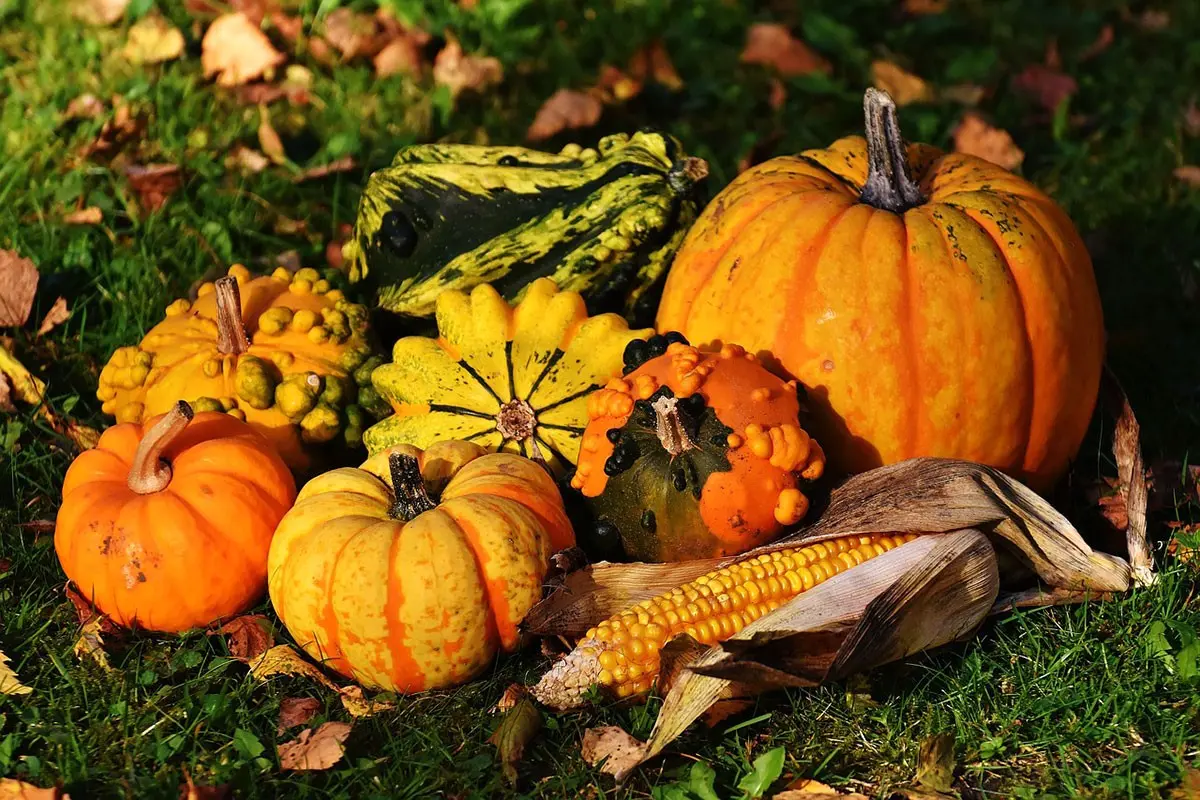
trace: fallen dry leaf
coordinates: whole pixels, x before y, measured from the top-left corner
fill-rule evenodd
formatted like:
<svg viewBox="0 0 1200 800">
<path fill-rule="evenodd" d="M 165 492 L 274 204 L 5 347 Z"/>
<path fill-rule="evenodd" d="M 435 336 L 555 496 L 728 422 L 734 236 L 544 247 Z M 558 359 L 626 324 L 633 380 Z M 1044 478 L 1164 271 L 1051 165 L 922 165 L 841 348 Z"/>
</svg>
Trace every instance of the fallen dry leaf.
<svg viewBox="0 0 1200 800">
<path fill-rule="evenodd" d="M 793 37 L 785 25 L 773 23 L 756 23 L 749 28 L 741 59 L 742 63 L 763 65 L 772 68 L 785 78 L 817 72 L 828 74 L 832 71 L 831 63 L 803 42 Z"/>
<path fill-rule="evenodd" d="M 345 156 L 326 164 L 308 168 L 293 176 L 293 182 L 297 183 L 309 180 L 322 178 L 332 174 L 350 171 L 356 168 L 356 163 L 352 156 Z"/>
<path fill-rule="evenodd" d="M 143 165 L 128 165 L 123 169 L 131 187 L 137 195 L 141 207 L 148 213 L 154 213 L 163 207 L 167 201 L 182 185 L 182 174 L 179 165 L 167 163 L 158 163 Z"/>
<path fill-rule="evenodd" d="M 839 794 L 836 789 L 816 780 L 807 778 L 801 778 L 794 780 L 788 784 L 785 792 L 778 794 L 774 796 L 775 800 L 782 796 L 786 798 L 789 792 L 805 795 L 826 796 Z"/>
<path fill-rule="evenodd" d="M 769 80 L 769 88 L 768 103 L 773 110 L 781 110 L 786 103 L 787 99 L 787 89 L 783 82 L 774 77 Z"/>
<path fill-rule="evenodd" d="M 684 82 L 676 70 L 662 41 L 654 40 L 636 52 L 630 61 L 627 70 L 632 77 L 642 82 L 650 80 L 674 91 L 683 88 Z"/>
<path fill-rule="evenodd" d="M 527 694 L 516 700 L 515 704 L 503 713 L 503 717 L 488 741 L 496 747 L 501 763 L 502 773 L 509 785 L 515 785 L 518 776 L 516 766 L 520 761 L 528 744 L 542 728 L 543 720 L 541 712 L 534 701 Z"/>
<path fill-rule="evenodd" d="M 559 88 L 540 108 L 526 134 L 526 139 L 530 141 L 539 141 L 547 139 L 564 130 L 593 127 L 599 120 L 603 111 L 603 105 L 597 97 L 590 93 Z"/>
<path fill-rule="evenodd" d="M 522 699 L 528 696 L 528 688 L 519 683 L 513 683 L 508 686 L 496 704 L 495 711 L 503 713 L 510 710 Z"/>
<path fill-rule="evenodd" d="M 605 726 L 586 730 L 581 745 L 581 758 L 592 767 L 604 761 L 600 768 L 604 773 L 614 775 L 626 772 L 641 762 L 644 745 L 621 728 L 614 726 Z"/>
<path fill-rule="evenodd" d="M 1167 545 L 1167 553 L 1181 562 L 1192 562 L 1200 558 L 1200 546 L 1182 541 L 1179 536 L 1187 537 L 1192 543 L 1200 539 L 1200 525 L 1185 525 L 1177 523 L 1171 524 L 1172 530 L 1172 536 Z"/>
<path fill-rule="evenodd" d="M 42 533 L 54 531 L 56 526 L 55 521 L 42 519 L 22 523 L 18 523 L 16 527 L 22 530 L 26 530 L 35 532 L 35 537 Z"/>
<path fill-rule="evenodd" d="M 307 723 L 319 712 L 322 706 L 321 701 L 315 698 L 301 697 L 288 697 L 281 702 L 277 728 L 277 732 L 281 734 L 287 729 Z"/>
<path fill-rule="evenodd" d="M 342 270 L 344 262 L 343 246 L 353 235 L 353 225 L 348 223 L 341 223 L 339 226 L 338 235 L 327 243 L 325 251 L 325 258 L 328 266 L 337 270 Z"/>
<path fill-rule="evenodd" d="M 989 124 L 979 115 L 970 111 L 962 119 L 953 134 L 955 151 L 979 157 L 1010 170 L 1014 169 L 1023 162 L 1024 153 L 1015 143 L 1010 134 Z"/>
<path fill-rule="evenodd" d="M 1152 31 L 1158 31 L 1163 30 L 1169 27 L 1171 23 L 1171 18 L 1168 11 L 1150 9 L 1143 12 L 1136 19 L 1138 24 L 1143 30 Z"/>
<path fill-rule="evenodd" d="M 98 207 L 90 206 L 65 214 L 62 221 L 67 224 L 80 225 L 96 225 L 103 221 L 103 211 Z"/>
<path fill-rule="evenodd" d="M 343 706 L 353 717 L 360 718 L 368 717 L 395 708 L 395 704 L 389 701 L 367 698 L 362 688 L 356 685 L 351 685 L 338 690 Z"/>
<path fill-rule="evenodd" d="M 344 754 L 343 744 L 348 737 L 352 729 L 350 724 L 339 722 L 328 722 L 315 729 L 305 729 L 295 740 L 278 746 L 278 753 L 281 769 L 293 771 L 316 771 L 328 769 L 340 761 Z"/>
<path fill-rule="evenodd" d="M 73 5 L 73 12 L 76 17 L 86 23 L 96 25 L 112 25 L 123 17 L 130 0 L 76 0 Z"/>
<path fill-rule="evenodd" d="M 45 314 L 37 332 L 38 337 L 48 333 L 56 327 L 66 321 L 70 317 L 70 312 L 65 298 L 60 296 L 56 300 L 49 311 Z"/>
<path fill-rule="evenodd" d="M 296 44 L 303 33 L 304 21 L 302 17 L 289 15 L 277 9 L 271 11 L 269 15 L 271 23 L 280 33 L 283 38 L 290 44 Z"/>
<path fill-rule="evenodd" d="M 712 728 L 729 718 L 748 709 L 754 705 L 753 700 L 741 699 L 718 700 L 701 715 L 701 720 L 706 727 Z"/>
<path fill-rule="evenodd" d="M 281 165 L 287 163 L 287 159 L 281 138 L 271 123 L 269 113 L 265 105 L 259 105 L 259 111 L 260 121 L 257 134 L 260 147 L 265 155 L 274 163 Z"/>
<path fill-rule="evenodd" d="M 239 144 L 226 156 L 225 165 L 227 169 L 236 169 L 246 174 L 255 174 L 264 170 L 271 163 L 269 158 L 257 151 Z"/>
<path fill-rule="evenodd" d="M 103 125 L 96 139 L 83 148 L 80 155 L 85 158 L 113 154 L 125 144 L 139 138 L 146 126 L 145 116 L 141 114 L 134 114 L 129 104 L 116 95 L 113 99 L 113 114 Z"/>
<path fill-rule="evenodd" d="M 1074 78 L 1052 67 L 1042 64 L 1034 64 L 1027 67 L 1012 80 L 1016 90 L 1032 97 L 1042 107 L 1048 111 L 1054 112 L 1065 99 L 1074 94 L 1078 87 Z"/>
<path fill-rule="evenodd" d="M 231 800 L 232 796 L 231 788 L 227 785 L 211 786 L 196 784 L 185 767 L 184 772 L 185 783 L 180 788 L 180 800 Z"/>
<path fill-rule="evenodd" d="M 871 78 L 873 85 L 891 95 L 898 107 L 920 102 L 927 102 L 933 99 L 934 93 L 930 86 L 920 77 L 907 71 L 895 64 L 884 60 L 875 60 L 871 66 Z"/>
<path fill-rule="evenodd" d="M 307 677 L 334 691 L 340 692 L 340 688 L 322 673 L 317 667 L 306 661 L 289 645 L 281 644 L 270 648 L 249 662 L 251 675 L 260 680 L 276 675 L 295 675 Z"/>
<path fill-rule="evenodd" d="M 70 800 L 70 796 L 64 793 L 59 787 L 41 788 L 16 779 L 6 778 L 0 778 L 0 800 Z"/>
<path fill-rule="evenodd" d="M 422 48 L 416 41 L 406 36 L 400 36 L 387 43 L 373 58 L 376 77 L 381 78 L 396 74 L 419 75 L 423 70 Z"/>
<path fill-rule="evenodd" d="M 91 93 L 85 93 L 74 98 L 69 102 L 64 114 L 64 120 L 81 119 L 94 119 L 100 117 L 104 112 L 106 107 L 104 102 Z"/>
<path fill-rule="evenodd" d="M 954 755 L 954 746 L 955 740 L 953 732 L 945 732 L 925 738 L 919 746 L 918 764 L 914 781 L 922 787 L 928 790 L 945 793 L 952 791 L 956 763 Z"/>
<path fill-rule="evenodd" d="M 182 33 L 164 18 L 155 13 L 142 18 L 130 28 L 127 41 L 121 52 L 123 57 L 135 64 L 156 64 L 176 59 L 183 53 L 185 42 Z"/>
<path fill-rule="evenodd" d="M 217 75 L 217 84 L 226 87 L 244 84 L 266 74 L 285 61 L 286 57 L 276 50 L 264 33 L 243 12 L 224 14 L 211 24 L 203 38 L 201 60 L 205 78 Z"/>
<path fill-rule="evenodd" d="M 600 98 L 605 103 L 609 104 L 627 101 L 638 95 L 642 90 L 643 86 L 641 81 L 610 65 L 603 65 L 600 70 L 596 85 L 590 92 Z"/>
<path fill-rule="evenodd" d="M 1180 785 L 1172 790 L 1170 797 L 1173 800 L 1197 800 L 1200 796 L 1200 769 L 1189 768 L 1184 771 Z"/>
<path fill-rule="evenodd" d="M 40 275 L 33 262 L 20 256 L 15 250 L 0 250 L 0 327 L 20 326 L 26 322 L 30 314 Z"/>
<path fill-rule="evenodd" d="M 379 29 L 375 16 L 366 13 L 356 12 L 344 6 L 335 9 L 325 18 L 323 28 L 323 38 L 340 53 L 343 61 L 349 61 L 360 55 L 371 56 L 379 49 L 375 44 Z"/>
<path fill-rule="evenodd" d="M 793 790 L 789 789 L 772 796 L 771 800 L 825 800 L 831 796 L 836 796 L 842 800 L 871 800 L 868 796 L 857 793 L 850 793 L 842 794 L 835 791 L 830 792 L 820 791 Z M 823 787 L 824 784 L 817 784 Z"/>
<path fill-rule="evenodd" d="M 463 91 L 481 91 L 503 81 L 503 68 L 499 60 L 493 57 L 479 57 L 465 54 L 458 40 L 448 36 L 446 44 L 434 59 L 433 76 L 435 82 L 450 89 L 451 95 L 455 97 Z"/>
<path fill-rule="evenodd" d="M 1145 465 L 1140 444 L 1140 426 L 1124 391 L 1116 377 L 1106 365 L 1101 386 L 1105 401 L 1117 418 L 1113 433 L 1112 449 L 1118 472 L 1119 490 L 1125 501 L 1127 521 L 1125 532 L 1129 563 L 1135 583 L 1144 586 L 1154 582 L 1153 562 L 1147 537 L 1147 511 L 1149 499 Z"/>
<path fill-rule="evenodd" d="M 944 13 L 948 6 L 949 0 L 903 0 L 902 7 L 905 12 L 915 15 L 927 15 Z"/>
<path fill-rule="evenodd" d="M 0 346 L 0 373 L 4 374 L 11 382 L 13 396 L 25 404 L 36 406 L 42 403 L 45 389 L 45 383 L 35 376 L 3 346 Z"/>
<path fill-rule="evenodd" d="M 27 695 L 32 693 L 32 688 L 21 683 L 12 667 L 8 666 L 9 658 L 2 652 L 0 652 L 0 694 L 5 695 Z"/>
<path fill-rule="evenodd" d="M 1095 57 L 1109 48 L 1115 39 L 1114 27 L 1110 24 L 1106 24 L 1102 28 L 1097 37 L 1079 56 L 1079 61 L 1085 61 Z"/>
<path fill-rule="evenodd" d="M 77 658 L 81 660 L 91 659 L 95 662 L 105 671 L 111 671 L 107 653 L 104 649 L 104 642 L 102 634 L 103 618 L 99 616 L 94 616 L 83 625 L 79 635 L 73 647 L 73 651 Z"/>
<path fill-rule="evenodd" d="M 1200 166 L 1192 165 L 1185 165 L 1175 169 L 1173 172 L 1175 178 L 1191 186 L 1200 186 Z"/>
<path fill-rule="evenodd" d="M 244 615 L 231 620 L 215 630 L 208 631 L 208 635 L 223 635 L 228 637 L 227 647 L 231 657 L 243 662 L 248 663 L 262 655 L 274 646 L 274 633 L 270 622 L 264 615 Z"/>
</svg>

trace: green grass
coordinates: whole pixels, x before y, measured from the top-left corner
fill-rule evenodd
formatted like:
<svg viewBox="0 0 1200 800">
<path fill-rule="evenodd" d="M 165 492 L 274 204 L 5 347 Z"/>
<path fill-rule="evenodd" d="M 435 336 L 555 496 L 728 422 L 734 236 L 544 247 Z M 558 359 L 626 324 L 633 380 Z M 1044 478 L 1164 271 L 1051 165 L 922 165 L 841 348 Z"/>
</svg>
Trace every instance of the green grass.
<svg viewBox="0 0 1200 800">
<path fill-rule="evenodd" d="M 1123 3 L 959 0 L 945 15 L 909 19 L 889 0 L 813 0 L 754 4 L 691 0 L 605 3 L 591 20 L 566 1 L 485 0 L 473 14 L 450 4 L 394 1 L 406 15 L 432 14 L 431 31 L 451 26 L 470 50 L 501 57 L 509 78 L 498 90 L 457 101 L 403 77 L 375 80 L 367 63 L 328 68 L 297 55 L 314 72 L 313 105 L 271 108 L 292 160 L 310 166 L 352 154 L 357 170 L 297 185 L 279 168 L 246 179 L 224 167 L 224 155 L 236 142 L 256 146 L 257 112 L 200 78 L 198 39 L 181 1 L 158 5 L 189 37 L 185 58 L 160 67 L 130 67 L 118 55 L 126 27 L 81 30 L 52 2 L 0 0 L 0 245 L 32 258 L 44 274 L 35 316 L 64 294 L 75 311 L 69 322 L 42 338 L 15 331 L 15 351 L 50 384 L 50 402 L 88 424 L 103 425 L 94 393 L 97 369 L 116 345 L 132 343 L 201 275 L 235 260 L 257 263 L 296 248 L 306 263 L 321 264 L 326 241 L 352 216 L 365 176 L 405 144 L 427 140 L 519 142 L 540 103 L 560 86 L 587 86 L 602 63 L 622 64 L 644 40 L 661 36 L 687 86 L 676 95 L 653 86 L 624 107 L 608 109 L 596 130 L 560 137 L 546 147 L 652 124 L 668 128 L 711 164 L 714 191 L 734 176 L 738 159 L 755 143 L 777 133 L 774 155 L 817 146 L 856 129 L 871 59 L 888 57 L 939 85 L 971 81 L 992 90 L 981 107 L 1028 152 L 1022 172 L 1054 195 L 1076 220 L 1093 254 L 1110 335 L 1109 357 L 1141 418 L 1148 460 L 1194 457 L 1200 444 L 1200 316 L 1183 287 L 1200 279 L 1200 192 L 1171 178 L 1174 167 L 1200 161 L 1200 141 L 1185 134 L 1181 114 L 1200 84 L 1200 7 L 1188 2 L 1158 3 L 1172 18 L 1167 30 L 1145 31 L 1122 17 Z M 0 698 L 0 774 L 47 785 L 59 779 L 77 797 L 176 798 L 185 767 L 201 784 L 231 784 L 237 797 L 482 797 L 506 792 L 488 737 L 497 721 L 486 713 L 510 681 L 532 679 L 544 665 L 534 652 L 502 662 L 489 677 L 458 690 L 403 700 L 398 711 L 355 723 L 344 762 L 326 774 L 290 775 L 278 771 L 276 722 L 281 698 L 311 694 L 326 704 L 316 721 L 348 719 L 336 698 L 298 678 L 254 683 L 217 637 L 139 638 L 113 650 L 114 673 L 76 659 L 71 649 L 78 630 L 49 536 L 16 526 L 54 516 L 71 446 L 26 410 L 0 418 L 0 558 L 12 561 L 0 578 L 0 647 L 35 693 L 26 699 Z M 676 798 L 694 759 L 715 767 L 719 796 L 733 798 L 754 757 L 774 746 L 786 747 L 785 773 L 881 795 L 913 774 L 919 740 L 937 731 L 954 731 L 965 783 L 985 797 L 1159 797 L 1200 761 L 1200 695 L 1194 574 L 1176 564 L 1155 587 L 1107 604 L 1013 614 L 986 627 L 974 641 L 875 671 L 865 679 L 874 704 L 850 703 L 845 685 L 771 695 L 712 730 L 699 725 L 631 780 L 628 795 Z M 68 101 L 82 93 L 121 94 L 148 118 L 147 133 L 127 150 L 141 162 L 170 161 L 186 166 L 185 186 L 161 213 L 143 217 L 119 168 L 76 158 L 103 121 L 59 121 Z M 533 797 L 609 796 L 613 783 L 581 762 L 577 749 L 584 728 L 618 723 L 638 735 L 648 734 L 657 704 L 644 708 L 607 708 L 551 719 L 521 765 L 520 793 Z M 767 72 L 737 63 L 746 26 L 766 19 L 789 24 L 835 63 L 831 78 L 789 78 L 783 108 L 769 107 Z M 1011 77 L 1040 57 L 1052 37 L 1080 88 L 1053 120 L 1011 89 Z M 909 137 L 946 145 L 962 108 L 943 101 L 901 111 Z M 79 200 L 105 210 L 101 227 L 71 227 L 58 221 Z M 1082 64 L 1078 57 L 1106 23 L 1115 27 L 1114 45 Z M 1098 423 L 1081 460 L 1110 470 Z M 308 19 L 337 5 L 309 1 L 301 8 Z M 305 220 L 303 234 L 278 234 L 286 220 Z M 151 0 L 134 0 L 131 15 L 147 13 Z"/>
</svg>

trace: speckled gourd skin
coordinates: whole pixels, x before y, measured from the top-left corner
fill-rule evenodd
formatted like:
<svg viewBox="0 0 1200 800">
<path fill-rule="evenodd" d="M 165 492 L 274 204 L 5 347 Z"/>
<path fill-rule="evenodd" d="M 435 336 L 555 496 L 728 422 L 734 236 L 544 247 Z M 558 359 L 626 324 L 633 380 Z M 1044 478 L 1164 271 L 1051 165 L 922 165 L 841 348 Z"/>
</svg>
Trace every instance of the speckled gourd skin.
<svg viewBox="0 0 1200 800">
<path fill-rule="evenodd" d="M 118 348 L 100 374 L 98 392 L 104 411 L 122 422 L 138 422 L 167 410 L 178 400 L 187 400 L 196 411 L 223 411 L 250 423 L 273 443 L 291 468 L 306 471 L 334 448 L 360 446 L 363 430 L 385 410 L 370 385 L 370 371 L 383 360 L 373 353 L 366 307 L 348 301 L 344 294 L 314 269 L 306 268 L 293 273 L 281 267 L 270 276 L 254 277 L 243 265 L 233 265 L 227 274 L 237 280 L 248 347 L 244 353 L 221 353 L 214 283 L 201 284 L 194 302 L 181 298 L 168 305 L 165 318 L 150 330 L 139 345 Z"/>
<path fill-rule="evenodd" d="M 562 288 L 583 293 L 592 312 L 616 311 L 635 321 L 649 319 L 669 263 L 699 211 L 695 186 L 708 172 L 703 161 L 685 156 L 677 139 L 657 132 L 605 136 L 594 149 L 571 143 L 555 154 L 522 148 L 450 144 L 417 145 L 400 150 L 391 166 L 373 173 L 360 201 L 354 235 L 343 249 L 351 280 L 364 280 L 376 290 L 379 307 L 419 318 L 434 315 L 437 297 L 445 290 L 464 290 L 489 282 L 509 301 L 519 301 L 535 278 L 550 277 Z"/>
</svg>

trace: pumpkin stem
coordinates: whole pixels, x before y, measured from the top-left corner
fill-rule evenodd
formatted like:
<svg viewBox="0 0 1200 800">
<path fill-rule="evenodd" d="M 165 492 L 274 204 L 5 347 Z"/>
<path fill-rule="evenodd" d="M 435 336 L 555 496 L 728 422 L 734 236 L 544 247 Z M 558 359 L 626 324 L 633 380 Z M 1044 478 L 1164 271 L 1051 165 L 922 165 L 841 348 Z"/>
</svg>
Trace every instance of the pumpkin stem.
<svg viewBox="0 0 1200 800">
<path fill-rule="evenodd" d="M 437 505 L 430 497 L 427 492 L 417 459 L 410 455 L 394 453 L 389 456 L 389 467 L 393 484 L 394 500 L 388 514 L 393 518 L 407 522 L 413 520 L 422 513 L 435 509 Z"/>
<path fill-rule="evenodd" d="M 677 406 L 679 400 L 675 397 L 662 396 L 655 400 L 652 405 L 656 415 L 656 432 L 663 446 L 672 457 L 678 456 L 684 452 L 695 447 L 694 443 L 683 428 Z"/>
<path fill-rule="evenodd" d="M 902 213 L 908 209 L 920 205 L 925 199 L 910 174 L 906 148 L 899 127 L 895 102 L 887 92 L 868 87 L 864 95 L 865 133 L 867 142 L 868 174 L 860 194 L 860 201 L 876 208 Z"/>
<path fill-rule="evenodd" d="M 178 401 L 155 425 L 145 431 L 136 451 L 127 478 L 127 486 L 133 492 L 143 495 L 156 493 L 165 490 L 173 477 L 170 463 L 163 459 L 161 454 L 189 424 L 195 415 L 192 408 L 186 401 Z"/>
<path fill-rule="evenodd" d="M 217 311 L 218 339 L 218 350 L 224 355 L 239 355 L 247 351 L 249 346 L 242 314 L 239 284 L 234 276 L 225 276 L 215 281 L 215 288 Z"/>
</svg>

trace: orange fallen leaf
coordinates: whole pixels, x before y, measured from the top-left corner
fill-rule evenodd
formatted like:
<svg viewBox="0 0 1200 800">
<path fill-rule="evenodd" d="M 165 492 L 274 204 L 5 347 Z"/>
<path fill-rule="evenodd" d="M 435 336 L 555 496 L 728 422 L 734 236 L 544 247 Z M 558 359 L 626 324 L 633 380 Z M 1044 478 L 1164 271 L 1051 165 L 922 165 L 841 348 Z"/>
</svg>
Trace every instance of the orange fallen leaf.
<svg viewBox="0 0 1200 800">
<path fill-rule="evenodd" d="M 64 114 L 64 120 L 81 119 L 92 119 L 97 118 L 103 114 L 105 110 L 104 102 L 91 93 L 85 93 L 74 98 L 69 102 Z"/>
<path fill-rule="evenodd" d="M 304 676 L 334 691 L 340 691 L 339 687 L 321 672 L 317 667 L 306 661 L 289 645 L 283 644 L 274 646 L 249 661 L 250 675 L 260 680 L 277 675 Z"/>
<path fill-rule="evenodd" d="M 255 174 L 264 170 L 270 164 L 270 160 L 262 153 L 239 144 L 226 156 L 225 165 L 227 169 L 237 169 L 245 174 Z"/>
<path fill-rule="evenodd" d="M 884 60 L 877 60 L 871 64 L 871 78 L 874 86 L 887 92 L 899 107 L 919 102 L 927 102 L 933 99 L 934 94 L 930 86 L 920 77 L 907 71 L 895 64 Z"/>
<path fill-rule="evenodd" d="M 479 57 L 465 54 L 458 40 L 449 36 L 446 44 L 434 59 L 433 76 L 436 83 L 448 87 L 453 97 L 467 90 L 480 91 L 503 81 L 503 68 L 499 60 L 493 57 Z"/>
<path fill-rule="evenodd" d="M 73 5 L 73 14 L 83 22 L 94 25 L 112 25 L 123 17 L 130 0 L 77 0 Z"/>
<path fill-rule="evenodd" d="M 603 105 L 597 97 L 590 93 L 566 89 L 559 89 L 540 108 L 526 134 L 528 141 L 539 141 L 547 139 L 564 130 L 593 127 L 599 120 L 603 111 Z"/>
<path fill-rule="evenodd" d="M 183 52 L 185 45 L 182 33 L 169 22 L 157 14 L 151 14 L 141 19 L 130 28 L 127 41 L 121 52 L 123 57 L 135 64 L 152 64 L 165 62 L 178 58 Z"/>
<path fill-rule="evenodd" d="M 266 74 L 285 61 L 285 56 L 276 50 L 264 33 L 243 12 L 224 14 L 211 24 L 203 37 L 201 60 L 205 78 L 216 76 L 218 85 L 227 87 L 241 85 Z"/>
<path fill-rule="evenodd" d="M 343 5 L 329 13 L 323 23 L 323 38 L 341 54 L 343 61 L 349 61 L 360 55 L 372 56 L 379 48 L 375 44 L 379 29 L 376 19 L 373 15 L 355 11 Z"/>
<path fill-rule="evenodd" d="M 29 317 L 40 275 L 36 267 L 30 259 L 22 258 L 17 252 L 10 250 L 0 250 L 0 327 L 19 326 L 25 323 Z"/>
<path fill-rule="evenodd" d="M 184 772 L 185 784 L 180 787 L 180 800 L 229 800 L 233 797 L 229 785 L 209 786 L 196 784 L 185 767 Z"/>
<path fill-rule="evenodd" d="M 756 23 L 749 28 L 741 59 L 742 63 L 763 65 L 772 68 L 785 78 L 817 72 L 828 74 L 832 71 L 831 63 L 806 44 L 793 36 L 785 25 L 773 23 Z"/>
<path fill-rule="evenodd" d="M 228 621 L 218 629 L 207 631 L 208 635 L 224 635 L 228 637 L 228 649 L 231 657 L 246 663 L 254 660 L 274 646 L 274 636 L 271 624 L 263 615 L 244 615 Z"/>
<path fill-rule="evenodd" d="M 424 66 L 421 48 L 414 39 L 404 36 L 400 36 L 390 41 L 374 56 L 373 61 L 376 76 L 381 78 L 397 74 L 416 75 L 420 74 Z"/>
<path fill-rule="evenodd" d="M 113 670 L 108 660 L 108 655 L 104 648 L 104 643 L 102 628 L 104 621 L 102 617 L 93 617 L 83 625 L 73 647 L 73 652 L 80 661 L 91 660 L 97 663 L 106 672 Z"/>
<path fill-rule="evenodd" d="M 70 796 L 65 794 L 59 787 L 41 788 L 19 780 L 8 778 L 0 778 L 0 800 L 70 800 Z"/>
<path fill-rule="evenodd" d="M 1110 24 L 1106 24 L 1102 28 L 1097 37 L 1079 56 L 1079 61 L 1086 61 L 1098 55 L 1108 49 L 1115 39 L 1114 27 Z"/>
<path fill-rule="evenodd" d="M 614 775 L 626 772 L 641 762 L 645 745 L 618 726 L 605 726 L 586 730 L 581 745 L 581 756 L 587 764 L 594 766 L 604 761 L 600 768 L 603 773 Z"/>
<path fill-rule="evenodd" d="M 265 105 L 259 105 L 260 122 L 257 133 L 259 144 L 263 152 L 273 163 L 280 164 L 288 163 L 281 138 L 271 123 L 269 113 Z"/>
<path fill-rule="evenodd" d="M 321 701 L 315 698 L 303 697 L 289 697 L 281 701 L 279 717 L 277 728 L 278 733 L 282 733 L 287 729 L 307 723 L 318 713 L 322 706 Z"/>
<path fill-rule="evenodd" d="M 772 800 L 808 800 L 808 798 L 820 798 L 839 795 L 838 791 L 832 787 L 813 779 L 805 778 L 800 778 L 790 782 L 784 791 L 773 795 Z"/>
<path fill-rule="evenodd" d="M 339 227 L 337 236 L 329 241 L 326 246 L 325 255 L 327 265 L 336 270 L 341 270 L 344 264 L 343 247 L 344 243 L 350 239 L 353 235 L 353 225 L 346 223 L 342 223 Z"/>
<path fill-rule="evenodd" d="M 1042 64 L 1031 64 L 1013 79 L 1014 89 L 1032 97 L 1043 108 L 1053 113 L 1063 101 L 1075 93 L 1078 87 L 1074 78 L 1053 67 Z"/>
<path fill-rule="evenodd" d="M 166 163 L 142 165 L 126 165 L 124 171 L 131 187 L 137 195 L 141 206 L 149 213 L 154 213 L 164 206 L 167 201 L 182 185 L 182 175 L 179 165 Z"/>
<path fill-rule="evenodd" d="M 67 224 L 80 225 L 96 225 L 103 221 L 103 211 L 98 207 L 90 206 L 65 214 L 62 221 Z"/>
<path fill-rule="evenodd" d="M 903 0 L 902 7 L 905 12 L 915 15 L 929 15 L 942 13 L 947 9 L 949 0 Z"/>
<path fill-rule="evenodd" d="M 293 771 L 318 771 L 328 769 L 340 761 L 344 755 L 344 743 L 352 729 L 350 724 L 338 722 L 328 722 L 315 729 L 305 729 L 295 740 L 278 746 L 278 753 L 281 769 Z"/>
<path fill-rule="evenodd" d="M 502 713 L 510 710 L 522 699 L 528 696 L 528 688 L 519 683 L 513 683 L 507 687 L 498 702 L 494 710 Z"/>
<path fill-rule="evenodd" d="M 633 78 L 643 82 L 649 79 L 675 92 L 684 86 L 684 82 L 676 70 L 662 41 L 654 40 L 636 52 L 629 62 L 628 71 Z"/>
<path fill-rule="evenodd" d="M 326 164 L 310 167 L 293 176 L 293 182 L 297 183 L 309 180 L 322 178 L 332 174 L 351 171 L 357 167 L 355 160 L 350 156 L 344 156 Z"/>
<path fill-rule="evenodd" d="M 9 659 L 4 653 L 0 651 L 0 695 L 19 696 L 29 695 L 33 692 L 32 688 L 21 683 L 13 669 L 9 664 Z"/>
<path fill-rule="evenodd" d="M 787 99 L 787 89 L 783 82 L 776 78 L 771 78 L 769 82 L 769 88 L 768 103 L 773 110 L 781 110 L 786 103 Z"/>
<path fill-rule="evenodd" d="M 1185 165 L 1175 169 L 1173 172 L 1175 178 L 1193 187 L 1200 186 L 1200 166 L 1192 165 Z"/>
<path fill-rule="evenodd" d="M 705 711 L 701 718 L 706 727 L 712 728 L 729 718 L 748 709 L 754 705 L 753 701 L 746 699 L 726 699 L 717 701 Z"/>
<path fill-rule="evenodd" d="M 599 76 L 593 93 L 599 95 L 605 103 L 623 102 L 637 96 L 642 90 L 643 86 L 642 81 L 611 65 L 603 65 L 600 70 Z"/>
<path fill-rule="evenodd" d="M 112 101 L 113 107 L 113 114 L 103 125 L 96 139 L 83 148 L 80 156 L 87 157 L 112 155 L 124 145 L 141 136 L 146 126 L 145 115 L 135 114 L 131 106 L 119 96 L 115 96 Z"/>
<path fill-rule="evenodd" d="M 45 314 L 36 334 L 39 336 L 46 334 L 67 320 L 70 316 L 70 312 L 65 298 L 60 296 L 56 300 L 49 311 Z"/>
<path fill-rule="evenodd" d="M 360 718 L 372 716 L 378 713 L 394 709 L 396 705 L 391 702 L 374 698 L 367 698 L 362 688 L 356 685 L 349 685 L 338 690 L 343 706 L 353 717 Z"/>
<path fill-rule="evenodd" d="M 979 157 L 1010 170 L 1014 169 L 1023 162 L 1024 154 L 1006 131 L 993 127 L 975 112 L 968 112 L 962 119 L 953 134 L 955 151 Z"/>
</svg>

